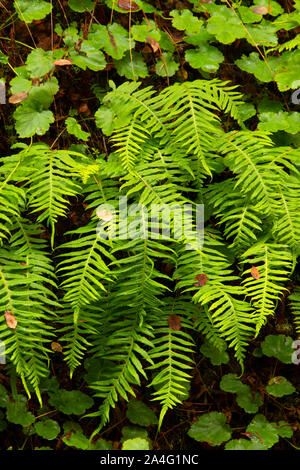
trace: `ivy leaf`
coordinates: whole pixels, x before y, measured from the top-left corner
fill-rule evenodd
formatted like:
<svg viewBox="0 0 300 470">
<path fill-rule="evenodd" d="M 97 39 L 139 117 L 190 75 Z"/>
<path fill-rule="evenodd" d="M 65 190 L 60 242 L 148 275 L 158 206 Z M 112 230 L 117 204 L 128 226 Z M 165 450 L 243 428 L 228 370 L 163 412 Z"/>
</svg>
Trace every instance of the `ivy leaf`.
<svg viewBox="0 0 300 470">
<path fill-rule="evenodd" d="M 74 63 L 76 65 L 84 70 L 88 68 L 95 71 L 103 70 L 106 66 L 106 62 L 104 54 L 95 47 L 94 46 L 91 41 L 83 40 L 81 46 L 80 53 L 76 51 L 71 51 L 70 56 Z"/>
<path fill-rule="evenodd" d="M 292 338 L 281 334 L 282 335 L 268 335 L 261 344 L 262 353 L 269 357 L 274 357 L 278 359 L 282 362 L 286 364 L 292 364 L 292 356 L 294 351 L 292 346 L 293 342 Z"/>
<path fill-rule="evenodd" d="M 32 78 L 37 78 L 42 77 L 50 72 L 54 67 L 52 60 L 52 51 L 46 51 L 40 48 L 37 48 L 30 52 L 27 58 L 26 62 L 26 66 Z"/>
<path fill-rule="evenodd" d="M 227 352 L 226 353 L 227 344 L 225 341 L 221 341 L 223 346 L 221 350 L 215 347 L 212 343 L 207 340 L 206 339 L 204 343 L 201 347 L 200 350 L 203 355 L 209 358 L 212 364 L 215 365 L 227 364 L 229 361 L 229 356 Z"/>
<path fill-rule="evenodd" d="M 117 23 L 112 23 L 114 24 L 106 26 L 97 24 L 93 25 L 88 37 L 89 41 L 94 47 L 98 49 L 102 49 L 109 55 L 113 58 L 118 60 L 122 58 L 125 52 L 130 49 L 129 37 L 128 36 L 128 31 L 119 24 Z M 131 41 L 131 48 L 134 48 L 134 41 Z"/>
<path fill-rule="evenodd" d="M 268 112 L 259 114 L 260 123 L 258 125 L 258 129 L 268 131 L 275 132 L 284 130 L 285 131 L 292 134 L 297 134 L 300 130 L 300 116 L 298 112 L 289 112 L 279 111 L 278 113 L 272 112 Z"/>
<path fill-rule="evenodd" d="M 20 20 L 30 23 L 35 20 L 39 20 L 44 18 L 51 12 L 52 8 L 51 3 L 43 0 L 34 0 L 34 2 L 31 0 L 19 0 L 14 2 L 14 7 L 17 13 Z"/>
<path fill-rule="evenodd" d="M 286 378 L 281 376 L 276 376 L 278 377 L 273 377 L 269 382 L 266 388 L 266 391 L 270 394 L 277 397 L 280 397 L 294 393 L 296 390 L 295 388 Z"/>
<path fill-rule="evenodd" d="M 168 76 L 169 77 L 173 76 L 179 68 L 179 63 L 177 63 L 174 59 L 173 54 L 169 52 L 163 52 L 160 60 L 158 60 L 155 67 L 155 71 L 157 75 L 164 77 Z"/>
<path fill-rule="evenodd" d="M 91 133 L 83 131 L 80 125 L 76 120 L 76 119 L 72 117 L 69 117 L 65 120 L 66 124 L 68 133 L 77 137 L 78 139 L 86 141 L 89 139 Z"/>
<path fill-rule="evenodd" d="M 260 442 L 265 450 L 270 448 L 279 441 L 278 431 L 277 433 L 276 424 L 268 422 L 264 415 L 259 414 L 254 417 L 252 421 L 247 428 L 247 432 L 252 434 L 258 437 Z"/>
<path fill-rule="evenodd" d="M 27 427 L 34 423 L 35 419 L 32 413 L 28 411 L 26 406 L 27 400 L 23 395 L 19 395 L 15 401 L 8 401 L 6 409 L 6 417 L 8 421 L 14 424 L 18 424 Z"/>
<path fill-rule="evenodd" d="M 122 448 L 122 450 L 149 450 L 150 448 L 149 442 L 145 439 L 138 437 L 137 438 L 129 439 L 124 442 Z"/>
<path fill-rule="evenodd" d="M 203 23 L 203 21 L 198 19 L 190 10 L 184 9 L 180 11 L 176 10 L 172 10 L 169 15 L 173 17 L 172 24 L 173 27 L 179 30 L 186 30 L 186 29 L 191 33 L 195 33 L 199 32 L 202 27 Z"/>
<path fill-rule="evenodd" d="M 134 80 L 140 77 L 144 78 L 149 75 L 147 67 L 145 63 L 142 55 L 138 52 L 132 51 L 131 58 L 128 51 L 123 58 L 119 60 L 115 60 L 114 63 L 117 71 L 120 76 L 124 76 L 128 79 Z"/>
<path fill-rule="evenodd" d="M 127 418 L 134 424 L 138 424 L 145 427 L 156 424 L 158 423 L 158 419 L 152 410 L 145 404 L 141 401 L 135 399 L 129 400 L 128 408 L 126 414 Z"/>
<path fill-rule="evenodd" d="M 222 444 L 224 442 L 230 439 L 231 435 L 231 431 L 230 427 L 226 423 L 226 416 L 222 413 L 214 412 L 210 412 L 200 416 L 197 421 L 193 424 L 188 432 L 189 436 L 197 441 L 202 442 L 207 442 L 213 446 Z"/>
<path fill-rule="evenodd" d="M 77 390 L 68 391 L 63 389 L 58 391 L 54 394 L 50 394 L 49 403 L 60 411 L 68 415 L 72 414 L 81 415 L 94 404 L 94 400 L 87 395 Z"/>
<path fill-rule="evenodd" d="M 193 68 L 200 69 L 209 73 L 217 71 L 221 62 L 223 62 L 224 58 L 223 54 L 215 47 L 207 44 L 202 44 L 196 49 L 191 49 L 186 51 L 185 55 L 185 59 Z"/>
<path fill-rule="evenodd" d="M 94 6 L 94 1 L 90 0 L 68 0 L 68 4 L 69 6 L 73 11 L 80 12 L 90 11 L 93 10 Z"/>
<path fill-rule="evenodd" d="M 18 107 L 14 113 L 13 116 L 16 122 L 15 127 L 18 134 L 21 138 L 30 137 L 36 134 L 39 135 L 43 135 L 49 130 L 50 124 L 54 122 L 54 116 L 52 112 L 48 110 L 38 110 L 32 105 L 26 104 L 26 102 Z"/>
<path fill-rule="evenodd" d="M 54 420 L 50 419 L 46 419 L 35 424 L 35 430 L 37 434 L 45 439 L 50 440 L 52 440 L 56 438 L 60 431 L 60 427 L 58 423 Z"/>
</svg>

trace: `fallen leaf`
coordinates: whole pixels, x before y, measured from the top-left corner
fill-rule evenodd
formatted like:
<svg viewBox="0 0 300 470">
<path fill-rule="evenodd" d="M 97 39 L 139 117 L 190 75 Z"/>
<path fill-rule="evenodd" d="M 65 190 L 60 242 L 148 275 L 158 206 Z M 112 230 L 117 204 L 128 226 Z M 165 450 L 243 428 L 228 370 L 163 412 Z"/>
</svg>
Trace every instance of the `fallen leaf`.
<svg viewBox="0 0 300 470">
<path fill-rule="evenodd" d="M 140 8 L 134 1 L 128 0 L 118 0 L 118 7 L 123 10 L 128 11 L 136 11 L 140 10 Z"/>
<path fill-rule="evenodd" d="M 108 221 L 112 220 L 113 216 L 112 213 L 106 210 L 97 210 L 96 213 L 97 217 L 99 217 L 99 219 L 103 220 L 108 222 Z"/>
<path fill-rule="evenodd" d="M 18 92 L 20 93 L 16 93 L 10 96 L 9 101 L 9 103 L 16 104 L 25 100 L 28 96 L 28 92 Z"/>
<path fill-rule="evenodd" d="M 153 38 L 151 38 L 147 36 L 146 39 L 146 43 L 150 45 L 154 53 L 158 51 L 156 50 L 159 50 L 159 45 L 158 41 L 157 41 Z"/>
<path fill-rule="evenodd" d="M 72 60 L 68 59 L 58 59 L 54 61 L 54 65 L 59 66 L 71 65 L 73 62 Z"/>
<path fill-rule="evenodd" d="M 260 277 L 260 275 L 258 269 L 254 266 L 252 266 L 251 270 L 251 274 L 254 279 L 258 280 Z"/>
<path fill-rule="evenodd" d="M 52 351 L 57 352 L 62 352 L 62 347 L 60 343 L 56 342 L 52 342 L 51 345 L 51 347 Z"/>
<path fill-rule="evenodd" d="M 262 6 L 257 6 L 259 7 L 255 7 L 251 10 L 256 14 L 261 15 L 264 15 L 268 13 L 268 9 L 266 7 Z"/>
<path fill-rule="evenodd" d="M 10 310 L 6 310 L 4 313 L 4 318 L 5 316 L 6 322 L 8 327 L 14 329 L 17 327 L 17 321 L 15 317 Z"/>
<path fill-rule="evenodd" d="M 173 314 L 169 316 L 168 321 L 169 327 L 174 330 L 177 331 L 181 329 L 181 321 L 179 316 L 175 314 Z"/>
<path fill-rule="evenodd" d="M 196 276 L 195 279 L 197 282 L 193 285 L 196 287 L 202 287 L 206 285 L 207 281 L 207 276 L 204 274 L 200 274 Z"/>
</svg>

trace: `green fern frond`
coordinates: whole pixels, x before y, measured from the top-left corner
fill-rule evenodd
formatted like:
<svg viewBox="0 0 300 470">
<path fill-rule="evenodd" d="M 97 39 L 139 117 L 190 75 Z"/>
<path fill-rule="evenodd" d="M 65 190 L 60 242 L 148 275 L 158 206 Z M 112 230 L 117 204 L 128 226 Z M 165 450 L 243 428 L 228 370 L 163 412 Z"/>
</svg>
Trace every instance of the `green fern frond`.
<svg viewBox="0 0 300 470">
<path fill-rule="evenodd" d="M 294 317 L 293 321 L 295 325 L 297 333 L 300 334 L 300 287 L 296 286 L 295 288 L 289 296 L 288 298 L 290 307 Z"/>
<path fill-rule="evenodd" d="M 251 275 L 251 268 L 247 269 L 243 273 L 246 277 L 243 281 L 243 286 L 245 287 L 247 295 L 251 300 L 252 305 L 255 309 L 254 318 L 256 325 L 256 337 L 261 328 L 266 322 L 269 315 L 274 315 L 277 303 L 281 295 L 285 289 L 282 283 L 288 280 L 292 266 L 292 256 L 288 246 L 269 242 L 260 241 L 245 252 L 242 256 L 243 263 L 247 263 L 255 267 L 258 271 L 259 275 Z"/>
</svg>

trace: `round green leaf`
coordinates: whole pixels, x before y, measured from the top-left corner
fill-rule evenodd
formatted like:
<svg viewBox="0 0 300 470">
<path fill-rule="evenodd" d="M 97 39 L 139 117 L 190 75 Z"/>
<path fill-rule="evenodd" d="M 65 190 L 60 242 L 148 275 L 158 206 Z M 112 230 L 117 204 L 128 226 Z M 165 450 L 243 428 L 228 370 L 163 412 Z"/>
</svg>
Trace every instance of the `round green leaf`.
<svg viewBox="0 0 300 470">
<path fill-rule="evenodd" d="M 225 364 L 229 362 L 229 356 L 227 352 L 226 351 L 227 345 L 225 341 L 223 342 L 223 346 L 222 350 L 220 350 L 211 343 L 207 339 L 201 347 L 200 350 L 203 355 L 209 358 L 212 364 L 215 365 Z"/>
<path fill-rule="evenodd" d="M 156 424 L 158 423 L 158 419 L 152 410 L 145 404 L 141 401 L 134 399 L 130 400 L 126 414 L 127 418 L 134 424 L 138 424 L 145 427 Z"/>
<path fill-rule="evenodd" d="M 42 77 L 50 72 L 54 66 L 52 58 L 52 51 L 46 51 L 40 48 L 37 48 L 30 52 L 27 58 L 26 62 L 26 66 L 32 78 L 37 78 Z"/>
<path fill-rule="evenodd" d="M 234 439 L 227 442 L 225 446 L 225 450 L 262 450 L 265 448 L 264 447 L 260 442 L 258 437 L 253 436 L 250 440 L 246 439 Z"/>
<path fill-rule="evenodd" d="M 163 52 L 160 60 L 157 61 L 155 69 L 157 75 L 164 77 L 168 76 L 169 77 L 173 76 L 179 68 L 179 63 L 175 62 L 174 58 L 172 53 L 168 52 Z"/>
<path fill-rule="evenodd" d="M 89 11 L 93 10 L 95 2 L 91 0 L 68 0 L 69 7 L 73 10 L 77 12 L 82 12 Z"/>
<path fill-rule="evenodd" d="M 17 108 L 13 115 L 16 122 L 15 127 L 17 132 L 21 138 L 30 137 L 36 134 L 41 135 L 45 134 L 49 129 L 50 125 L 55 120 L 52 112 L 47 110 L 38 111 L 38 110 L 29 105 L 23 104 Z"/>
<path fill-rule="evenodd" d="M 124 442 L 122 448 L 122 450 L 149 450 L 150 448 L 149 443 L 146 439 L 140 438 L 135 438 L 133 439 L 129 439 Z"/>
<path fill-rule="evenodd" d="M 224 58 L 223 54 L 215 47 L 204 43 L 200 45 L 197 49 L 191 49 L 186 51 L 185 56 L 185 60 L 194 68 L 199 68 L 204 71 L 211 73 L 217 71 L 221 62 L 223 62 Z"/>
<path fill-rule="evenodd" d="M 35 429 L 37 434 L 42 437 L 48 440 L 52 440 L 56 438 L 60 431 L 60 427 L 58 423 L 55 421 L 51 419 L 45 419 L 47 420 L 40 421 L 35 424 Z"/>
<path fill-rule="evenodd" d="M 294 350 L 292 346 L 293 342 L 292 338 L 281 334 L 282 335 L 268 335 L 261 344 L 262 351 L 266 356 L 270 357 L 274 357 L 278 359 L 282 362 L 286 364 L 292 364 L 292 358 Z"/>
<path fill-rule="evenodd" d="M 87 395 L 77 390 L 68 391 L 61 389 L 50 395 L 49 402 L 52 406 L 56 408 L 60 411 L 68 415 L 72 414 L 81 415 L 94 404 L 94 400 Z"/>
<path fill-rule="evenodd" d="M 119 75 L 124 76 L 128 79 L 132 79 L 131 80 L 139 78 L 139 77 L 144 78 L 149 75 L 147 67 L 141 54 L 135 51 L 132 51 L 131 57 L 129 52 L 126 53 L 122 59 L 114 61 L 115 66 L 117 71 Z"/>
<path fill-rule="evenodd" d="M 42 0 L 19 0 L 14 2 L 14 7 L 17 13 L 20 20 L 25 22 L 30 23 L 35 20 L 43 19 L 51 12 L 52 6 L 50 2 Z"/>
<path fill-rule="evenodd" d="M 280 397 L 294 393 L 296 390 L 294 386 L 284 377 L 280 376 L 276 376 L 278 377 L 273 377 L 269 382 L 266 388 L 266 391 L 270 394 L 277 397 Z"/>
<path fill-rule="evenodd" d="M 197 441 L 202 442 L 207 442 L 212 445 L 219 445 L 226 441 L 230 439 L 231 435 L 230 427 L 226 423 L 226 416 L 222 413 L 215 412 L 211 412 L 200 416 L 198 420 L 193 424 L 188 432 L 188 435 Z"/>
<path fill-rule="evenodd" d="M 278 431 L 277 433 L 276 424 L 268 422 L 264 415 L 259 414 L 254 417 L 252 421 L 248 426 L 246 431 L 258 437 L 260 442 L 263 446 L 263 449 L 268 449 L 272 447 L 276 443 L 279 441 Z"/>
<path fill-rule="evenodd" d="M 14 424 L 19 424 L 26 427 L 34 423 L 35 419 L 32 413 L 27 410 L 27 404 L 26 406 L 27 401 L 25 397 L 21 395 L 19 395 L 16 401 L 8 401 L 6 409 L 6 417 L 8 421 Z"/>
<path fill-rule="evenodd" d="M 238 378 L 237 374 L 234 374 L 230 373 L 223 376 L 220 383 L 220 388 L 225 391 L 227 392 L 234 393 L 238 393 L 243 391 L 245 387 L 245 386 Z"/>
</svg>

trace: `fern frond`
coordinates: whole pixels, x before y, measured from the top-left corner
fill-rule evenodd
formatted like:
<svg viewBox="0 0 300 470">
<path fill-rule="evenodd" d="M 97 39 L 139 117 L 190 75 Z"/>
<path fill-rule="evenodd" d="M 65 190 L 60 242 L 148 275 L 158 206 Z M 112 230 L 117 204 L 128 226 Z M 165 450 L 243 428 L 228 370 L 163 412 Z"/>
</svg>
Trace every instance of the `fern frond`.
<svg viewBox="0 0 300 470">
<path fill-rule="evenodd" d="M 167 410 L 172 408 L 182 402 L 187 393 L 187 389 L 191 380 L 191 371 L 194 363 L 191 356 L 194 352 L 195 344 L 190 334 L 186 330 L 192 330 L 193 326 L 191 318 L 191 310 L 193 310 L 188 302 L 177 298 L 164 299 L 163 315 L 156 319 L 155 324 L 155 339 L 153 339 L 153 347 L 150 351 L 150 356 L 154 363 L 149 369 L 156 372 L 152 375 L 152 380 L 149 385 L 157 390 L 153 392 L 154 400 L 159 401 L 162 407 L 159 419 L 158 429 L 160 429 L 163 419 Z M 180 319 L 180 328 L 177 332 L 169 326 L 168 319 L 172 315 L 177 315 Z"/>
<path fill-rule="evenodd" d="M 295 325 L 297 333 L 300 334 L 300 287 L 296 286 L 295 288 L 289 296 L 288 299 L 291 310 L 294 316 L 294 320 L 293 321 Z"/>
<path fill-rule="evenodd" d="M 246 277 L 243 281 L 243 286 L 245 287 L 247 296 L 250 297 L 252 305 L 255 309 L 254 318 L 256 325 L 256 337 L 261 328 L 267 321 L 267 317 L 274 314 L 277 302 L 285 289 L 281 283 L 288 280 L 292 265 L 292 256 L 288 246 L 269 242 L 260 241 L 245 252 L 242 256 L 243 263 L 247 263 L 257 268 L 259 274 L 259 278 L 255 277 L 251 275 L 251 267 L 243 272 Z"/>
</svg>

